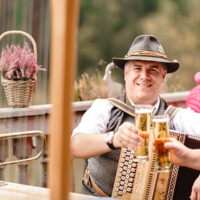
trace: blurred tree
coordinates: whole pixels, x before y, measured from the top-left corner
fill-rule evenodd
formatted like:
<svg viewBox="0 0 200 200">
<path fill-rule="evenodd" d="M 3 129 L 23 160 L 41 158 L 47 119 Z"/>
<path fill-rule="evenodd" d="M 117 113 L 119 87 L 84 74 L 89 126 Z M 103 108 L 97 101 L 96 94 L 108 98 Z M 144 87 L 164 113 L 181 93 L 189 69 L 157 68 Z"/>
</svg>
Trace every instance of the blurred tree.
<svg viewBox="0 0 200 200">
<path fill-rule="evenodd" d="M 103 74 L 106 64 L 111 61 L 112 57 L 123 57 L 127 52 L 130 45 L 135 37 L 140 34 L 153 34 L 159 38 L 164 47 L 169 59 L 177 59 L 181 64 L 180 70 L 170 77 L 168 79 L 167 83 L 168 87 L 168 91 L 190 90 L 195 84 L 193 80 L 193 76 L 197 72 L 199 68 L 198 64 L 199 60 L 198 56 L 200 52 L 200 41 L 198 37 L 200 33 L 200 16 L 199 12 L 200 6 L 200 1 L 192 0 L 188 1 L 184 0 L 167 1 L 149 0 L 128 0 L 124 1 L 118 0 L 94 0 L 83 0 L 81 4 L 79 38 L 79 55 L 77 77 L 78 79 L 83 73 L 94 74 L 97 67 Z M 113 72 L 114 75 L 121 77 L 120 81 L 123 82 L 123 71 L 119 69 L 120 73 Z M 104 60 L 104 64 L 98 65 L 100 60 Z"/>
<path fill-rule="evenodd" d="M 134 0 L 136 1 L 129 0 L 125 2 L 118 0 L 97 0 L 95 1 L 89 0 L 85 1 L 82 1 L 81 5 L 80 18 L 79 41 L 79 65 L 78 72 L 77 76 L 80 77 L 84 72 L 93 71 L 98 62 L 101 58 L 109 62 L 114 55 L 118 55 L 119 56 L 123 55 L 127 52 L 127 48 L 130 44 L 135 36 L 140 33 L 140 25 L 137 20 L 141 16 L 148 13 L 155 11 L 157 7 L 157 0 Z"/>
<path fill-rule="evenodd" d="M 157 35 L 164 47 L 169 59 L 177 59 L 181 64 L 180 68 L 174 75 L 170 77 L 167 83 L 168 85 L 169 92 L 173 92 L 184 90 L 190 90 L 196 84 L 193 80 L 194 75 L 199 69 L 199 65 L 200 43 L 199 39 L 200 29 L 200 16 L 199 12 L 200 6 L 200 2 L 195 0 L 191 0 L 190 2 L 182 0 L 176 1 L 160 1 L 158 11 L 152 15 L 147 16 L 141 19 L 140 21 L 142 25 L 142 32 Z"/>
</svg>

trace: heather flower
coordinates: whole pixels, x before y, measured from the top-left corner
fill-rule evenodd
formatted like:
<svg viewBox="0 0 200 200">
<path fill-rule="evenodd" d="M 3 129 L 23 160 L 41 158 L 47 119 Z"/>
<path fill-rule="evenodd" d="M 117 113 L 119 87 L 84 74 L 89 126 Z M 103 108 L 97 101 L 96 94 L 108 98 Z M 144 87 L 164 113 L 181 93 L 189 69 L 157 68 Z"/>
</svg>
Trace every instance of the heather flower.
<svg viewBox="0 0 200 200">
<path fill-rule="evenodd" d="M 0 70 L 3 74 L 3 77 L 10 80 L 23 80 L 34 79 L 39 70 L 46 70 L 43 68 L 40 67 L 42 66 L 37 65 L 36 55 L 31 51 L 27 42 L 24 42 L 24 44 L 23 48 L 19 45 L 15 45 L 7 46 L 2 50 L 0 60 Z"/>
<path fill-rule="evenodd" d="M 109 97 L 109 90 L 108 86 L 104 80 L 103 82 L 102 76 L 101 76 L 99 71 L 97 71 L 97 73 L 92 76 L 90 76 L 86 73 L 82 74 L 81 78 L 77 81 L 75 81 L 74 88 L 74 99 L 75 101 L 79 101 L 92 100 L 98 98 L 105 98 Z"/>
</svg>

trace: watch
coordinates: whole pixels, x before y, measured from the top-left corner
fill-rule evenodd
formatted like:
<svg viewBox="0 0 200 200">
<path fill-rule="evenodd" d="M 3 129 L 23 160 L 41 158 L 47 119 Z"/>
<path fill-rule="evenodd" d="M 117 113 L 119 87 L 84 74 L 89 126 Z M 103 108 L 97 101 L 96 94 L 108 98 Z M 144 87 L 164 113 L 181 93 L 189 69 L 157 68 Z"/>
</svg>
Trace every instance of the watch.
<svg viewBox="0 0 200 200">
<path fill-rule="evenodd" d="M 109 148 L 113 150 L 114 150 L 118 149 L 113 146 L 113 141 L 112 140 L 114 136 L 114 131 L 110 131 L 112 132 L 108 132 L 105 137 L 105 141 Z"/>
</svg>

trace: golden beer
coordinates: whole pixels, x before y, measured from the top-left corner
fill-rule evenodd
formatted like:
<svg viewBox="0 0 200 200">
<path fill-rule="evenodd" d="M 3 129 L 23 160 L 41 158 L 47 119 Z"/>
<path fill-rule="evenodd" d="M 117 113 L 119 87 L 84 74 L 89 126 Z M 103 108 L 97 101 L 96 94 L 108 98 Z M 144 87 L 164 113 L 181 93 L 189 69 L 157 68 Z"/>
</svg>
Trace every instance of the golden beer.
<svg viewBox="0 0 200 200">
<path fill-rule="evenodd" d="M 155 142 L 156 163 L 156 170 L 159 172 L 169 172 L 171 168 L 171 164 L 169 155 L 169 151 L 164 147 L 165 142 L 169 141 L 168 140 L 169 134 L 169 117 L 167 116 L 156 116 L 152 118 L 153 126 L 153 130 Z"/>
<path fill-rule="evenodd" d="M 136 158 L 139 161 L 144 161 L 148 160 L 148 154 L 149 138 L 151 123 L 151 116 L 152 106 L 148 105 L 141 105 L 138 109 L 136 106 L 136 119 L 135 117 L 136 122 L 136 126 L 139 132 L 139 134 L 142 138 L 141 145 L 138 145 L 135 152 Z"/>
</svg>

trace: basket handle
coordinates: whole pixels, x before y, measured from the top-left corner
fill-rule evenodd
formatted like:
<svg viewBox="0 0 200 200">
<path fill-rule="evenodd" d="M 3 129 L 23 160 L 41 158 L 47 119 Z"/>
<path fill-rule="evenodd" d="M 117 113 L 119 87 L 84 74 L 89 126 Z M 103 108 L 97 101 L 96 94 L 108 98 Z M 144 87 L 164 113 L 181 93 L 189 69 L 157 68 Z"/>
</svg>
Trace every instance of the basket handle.
<svg viewBox="0 0 200 200">
<path fill-rule="evenodd" d="M 29 39 L 30 39 L 31 42 L 33 46 L 33 50 L 36 57 L 36 62 L 37 60 L 37 46 L 35 41 L 33 37 L 29 34 L 23 31 L 15 30 L 10 30 L 12 31 L 7 31 L 1 34 L 0 36 L 0 40 L 1 42 L 2 38 L 8 35 L 16 34 L 20 34 L 27 37 Z"/>
</svg>

